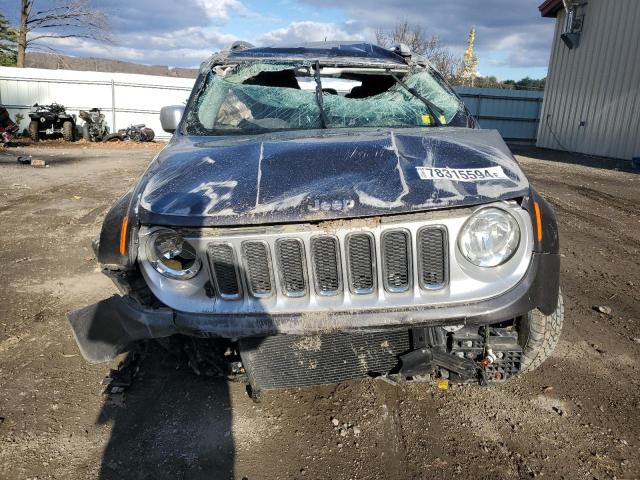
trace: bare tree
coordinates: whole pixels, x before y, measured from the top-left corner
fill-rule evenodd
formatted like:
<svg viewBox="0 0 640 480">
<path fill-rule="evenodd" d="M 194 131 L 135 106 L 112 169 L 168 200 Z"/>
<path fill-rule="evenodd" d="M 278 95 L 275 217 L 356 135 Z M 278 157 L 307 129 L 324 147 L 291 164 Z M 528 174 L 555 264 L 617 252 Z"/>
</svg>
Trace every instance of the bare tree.
<svg viewBox="0 0 640 480">
<path fill-rule="evenodd" d="M 438 40 L 435 36 L 427 37 L 421 26 L 410 24 L 407 19 L 397 23 L 391 30 L 376 29 L 376 40 L 379 45 L 387 47 L 392 45 L 401 43 L 406 45 L 414 52 L 424 55 L 437 47 Z"/>
<path fill-rule="evenodd" d="M 377 29 L 375 33 L 377 44 L 381 46 L 386 47 L 401 43 L 407 45 L 411 50 L 427 58 L 434 67 L 449 81 L 457 82 L 462 68 L 462 60 L 447 47 L 442 46 L 438 37 L 434 35 L 428 36 L 422 27 L 415 24 L 411 24 L 408 20 L 404 20 L 397 23 L 393 28 L 388 30 L 382 29 Z"/>
<path fill-rule="evenodd" d="M 40 10 L 36 7 L 36 0 L 21 0 L 21 8 L 20 23 L 17 36 L 17 67 L 24 67 L 26 50 L 31 48 L 38 47 L 50 50 L 56 50 L 42 43 L 48 39 L 81 38 L 102 41 L 109 41 L 107 17 L 105 13 L 92 7 L 88 0 L 60 0 L 51 7 Z"/>
</svg>

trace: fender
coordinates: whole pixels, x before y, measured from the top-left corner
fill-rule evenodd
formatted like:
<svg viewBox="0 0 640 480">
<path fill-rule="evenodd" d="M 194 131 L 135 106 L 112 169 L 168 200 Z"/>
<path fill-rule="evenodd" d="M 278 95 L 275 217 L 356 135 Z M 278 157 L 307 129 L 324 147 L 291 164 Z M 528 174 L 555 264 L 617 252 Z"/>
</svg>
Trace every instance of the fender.
<svg viewBox="0 0 640 480">
<path fill-rule="evenodd" d="M 138 221 L 132 206 L 133 188 L 118 199 L 108 212 L 104 220 L 99 238 L 94 245 L 98 262 L 108 269 L 123 269 L 128 270 L 134 268 L 137 255 L 137 242 L 133 239 L 137 238 Z"/>
<path fill-rule="evenodd" d="M 555 213 L 551 205 L 537 192 L 531 186 L 529 195 L 523 198 L 522 206 L 530 215 L 534 232 L 534 254 L 538 254 L 546 259 L 542 263 L 544 267 L 539 274 L 542 279 L 537 285 L 537 308 L 546 315 L 552 314 L 556 310 L 560 289 L 560 263 L 558 227 Z"/>
<path fill-rule="evenodd" d="M 534 252 L 541 253 L 559 254 L 559 238 L 557 222 L 554 210 L 550 204 L 537 192 L 531 186 L 529 194 L 523 200 L 522 207 L 529 212 L 534 230 L 535 239 L 534 246 Z M 536 203 L 538 206 L 538 214 L 536 211 Z M 541 223 L 538 226 L 538 217 Z"/>
</svg>

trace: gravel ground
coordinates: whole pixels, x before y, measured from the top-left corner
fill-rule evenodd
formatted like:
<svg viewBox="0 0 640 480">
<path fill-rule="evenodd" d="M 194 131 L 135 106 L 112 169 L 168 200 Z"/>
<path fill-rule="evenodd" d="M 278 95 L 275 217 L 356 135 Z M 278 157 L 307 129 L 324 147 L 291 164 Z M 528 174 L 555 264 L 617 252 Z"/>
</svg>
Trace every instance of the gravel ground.
<svg viewBox="0 0 640 480">
<path fill-rule="evenodd" d="M 562 283 L 566 304 L 565 328 L 557 351 L 540 369 L 502 385 L 486 388 L 459 386 L 441 392 L 431 383 L 394 386 L 375 380 L 352 381 L 335 386 L 267 392 L 261 404 L 252 403 L 241 384 L 219 382 L 196 376 L 154 347 L 143 364 L 138 380 L 121 403 L 102 396 L 100 382 L 114 364 L 89 365 L 80 357 L 65 318 L 66 312 L 108 296 L 116 289 L 99 271 L 90 247 L 107 209 L 138 177 L 160 146 L 107 149 L 84 145 L 58 146 L 54 148 L 29 147 L 0 151 L 0 267 L 2 271 L 0 314 L 0 478 L 5 479 L 256 479 L 325 478 L 330 479 L 487 478 L 640 478 L 640 379 L 638 361 L 640 350 L 640 175 L 583 166 L 586 158 L 533 149 L 526 150 L 518 157 L 533 184 L 556 208 L 561 229 Z M 50 169 L 17 165 L 13 156 L 26 153 L 49 161 Z M 610 315 L 594 310 L 597 305 L 611 308 Z"/>
</svg>

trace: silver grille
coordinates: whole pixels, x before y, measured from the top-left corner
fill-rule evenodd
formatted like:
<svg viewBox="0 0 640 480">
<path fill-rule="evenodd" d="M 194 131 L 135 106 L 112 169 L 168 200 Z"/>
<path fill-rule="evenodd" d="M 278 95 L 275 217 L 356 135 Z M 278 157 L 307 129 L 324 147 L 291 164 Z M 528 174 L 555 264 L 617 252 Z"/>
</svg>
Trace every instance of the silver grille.
<svg viewBox="0 0 640 480">
<path fill-rule="evenodd" d="M 411 286 L 411 254 L 410 235 L 408 231 L 402 230 L 385 231 L 382 236 L 382 249 L 383 281 L 386 290 L 393 293 L 403 292 L 408 290 Z"/>
<path fill-rule="evenodd" d="M 378 291 L 378 285 L 382 285 L 386 294 L 395 295 L 411 290 L 414 284 L 426 291 L 444 288 L 448 281 L 448 248 L 446 226 L 423 226 L 412 233 L 404 228 L 385 228 L 377 235 L 368 231 L 353 231 L 341 236 L 323 233 L 291 232 L 269 240 L 257 238 L 255 234 L 247 234 L 253 238 L 239 241 L 220 241 L 208 243 L 207 249 L 213 280 L 222 299 L 234 299 L 242 297 L 242 291 L 245 286 L 248 295 L 268 301 L 270 297 L 283 295 L 292 299 L 314 294 L 327 299 L 350 293 L 354 297 L 367 297 Z M 343 279 L 348 287 L 345 293 L 343 286 Z M 418 274 L 414 276 L 414 260 Z"/>
<path fill-rule="evenodd" d="M 374 240 L 372 235 L 365 233 L 350 234 L 347 238 L 347 256 L 349 272 L 349 285 L 352 292 L 356 294 L 368 294 L 373 292 L 376 285 Z"/>
<path fill-rule="evenodd" d="M 311 242 L 315 284 L 316 290 L 319 295 L 325 295 L 329 296 L 336 295 L 340 292 L 341 288 L 340 261 L 338 242 L 336 238 L 329 236 L 313 237 Z"/>
<path fill-rule="evenodd" d="M 307 286 L 306 281 L 306 276 L 304 247 L 301 241 L 297 239 L 288 239 L 286 240 L 278 240 L 276 243 L 278 258 L 279 270 L 281 277 L 281 282 L 284 293 L 288 296 L 296 297 L 305 295 Z"/>
<path fill-rule="evenodd" d="M 270 256 L 268 245 L 264 242 L 260 241 L 246 241 L 242 243 L 242 251 L 245 264 L 248 289 L 253 296 L 258 297 L 264 297 L 269 296 L 273 293 L 272 274 Z"/>
<path fill-rule="evenodd" d="M 208 255 L 212 273 L 216 287 L 221 297 L 226 298 L 238 298 L 240 295 L 239 280 L 234 251 L 231 245 L 224 243 L 213 243 L 208 246 Z"/>
<path fill-rule="evenodd" d="M 445 249 L 446 241 L 446 230 L 442 227 L 425 227 L 419 230 L 417 243 L 418 249 L 418 263 L 420 287 L 427 289 L 436 289 L 441 288 L 445 285 L 447 273 L 447 250 Z"/>
</svg>

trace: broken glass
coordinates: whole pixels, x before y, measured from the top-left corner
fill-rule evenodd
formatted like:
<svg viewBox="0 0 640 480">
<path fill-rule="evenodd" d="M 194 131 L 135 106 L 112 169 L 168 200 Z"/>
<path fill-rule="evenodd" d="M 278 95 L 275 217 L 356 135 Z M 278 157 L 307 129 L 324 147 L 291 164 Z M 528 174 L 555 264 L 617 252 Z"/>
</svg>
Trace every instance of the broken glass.
<svg viewBox="0 0 640 480">
<path fill-rule="evenodd" d="M 232 68 L 212 74 L 193 112 L 188 116 L 187 127 L 188 131 L 195 134 L 258 133 L 266 131 L 298 129 L 322 129 L 321 115 L 315 92 L 301 89 L 295 79 L 306 74 L 313 78 L 309 64 L 286 64 L 261 62 Z M 405 127 L 433 126 L 437 124 L 425 103 L 396 82 L 387 91 L 364 98 L 351 98 L 347 96 L 325 93 L 322 99 L 327 120 L 327 128 L 378 127 L 398 128 Z M 459 98 L 438 81 L 428 69 L 414 68 L 401 77 L 404 83 L 441 109 L 443 113 L 439 120 L 444 126 L 464 113 L 464 107 Z M 245 83 L 254 78 L 262 72 L 283 72 L 290 71 L 295 87 L 269 86 Z M 380 70 L 378 75 L 385 75 L 384 70 Z"/>
</svg>

